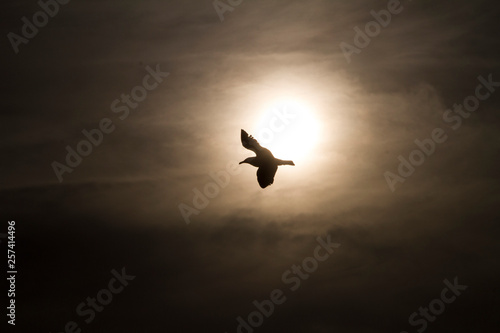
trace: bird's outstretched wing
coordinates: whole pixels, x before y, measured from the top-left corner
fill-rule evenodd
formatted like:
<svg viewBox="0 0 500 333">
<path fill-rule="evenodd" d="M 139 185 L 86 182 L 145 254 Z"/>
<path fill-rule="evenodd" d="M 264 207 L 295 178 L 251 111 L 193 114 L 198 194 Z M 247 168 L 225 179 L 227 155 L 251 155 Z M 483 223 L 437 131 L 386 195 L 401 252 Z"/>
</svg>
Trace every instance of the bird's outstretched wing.
<svg viewBox="0 0 500 333">
<path fill-rule="evenodd" d="M 272 184 L 273 184 L 275 174 L 276 174 L 278 167 L 276 164 L 269 163 L 263 165 L 258 168 L 257 172 L 257 176 L 258 182 L 262 189 L 263 188 L 264 188 Z"/>
<path fill-rule="evenodd" d="M 256 154 L 263 149 L 263 148 L 253 136 L 249 136 L 247 132 L 242 129 L 241 132 L 241 137 L 242 145 L 247 149 L 254 151 Z"/>
</svg>

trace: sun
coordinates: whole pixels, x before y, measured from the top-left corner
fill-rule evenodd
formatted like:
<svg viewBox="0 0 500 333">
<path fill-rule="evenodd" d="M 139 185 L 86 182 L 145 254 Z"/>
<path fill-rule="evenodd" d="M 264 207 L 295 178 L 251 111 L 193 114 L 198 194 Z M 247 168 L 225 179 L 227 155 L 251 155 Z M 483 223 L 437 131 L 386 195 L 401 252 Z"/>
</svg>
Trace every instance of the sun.
<svg viewBox="0 0 500 333">
<path fill-rule="evenodd" d="M 298 163 L 303 162 L 316 147 L 320 133 L 320 124 L 315 115 L 313 110 L 307 106 L 304 102 L 287 98 L 274 101 L 263 111 L 254 128 L 254 136 L 262 146 L 268 148 L 276 158 L 285 159 L 291 159 Z"/>
</svg>

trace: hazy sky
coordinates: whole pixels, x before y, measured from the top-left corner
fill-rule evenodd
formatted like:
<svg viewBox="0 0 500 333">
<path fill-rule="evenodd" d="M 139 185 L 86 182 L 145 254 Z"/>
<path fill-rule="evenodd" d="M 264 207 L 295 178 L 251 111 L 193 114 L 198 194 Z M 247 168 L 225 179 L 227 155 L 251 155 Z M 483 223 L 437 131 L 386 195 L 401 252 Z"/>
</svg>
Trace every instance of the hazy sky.
<svg viewBox="0 0 500 333">
<path fill-rule="evenodd" d="M 273 290 L 280 289 L 286 298 L 254 332 L 460 332 L 489 331 L 498 326 L 499 216 L 500 43 L 498 39 L 500 7 L 492 1 L 409 1 L 271 0 L 231 1 L 235 6 L 219 15 L 212 0 L 156 1 L 70 1 L 38 28 L 38 33 L 22 42 L 24 17 L 30 22 L 41 7 L 35 0 L 4 2 L 1 16 L 3 73 L 1 127 L 1 233 L 7 233 L 7 221 L 16 220 L 17 294 L 16 332 L 62 332 L 67 322 L 74 321 L 83 332 L 237 332 L 238 320 L 257 310 L 253 302 L 269 299 Z M 255 167 L 236 164 L 254 153 L 240 146 L 241 128 L 258 137 L 263 146 L 290 147 L 283 159 L 294 159 L 296 167 L 280 166 L 273 185 L 262 191 L 256 180 Z M 122 268 L 135 277 L 89 323 L 76 310 L 79 304 L 98 294 Z M 446 284 L 455 280 L 468 287 L 433 320 L 411 315 L 441 296 Z M 318 238 L 340 244 L 320 262 L 307 276 L 292 271 L 317 253 Z M 304 116 L 282 120 L 284 126 L 266 146 L 260 133 L 286 107 Z M 85 131 L 99 144 L 73 168 L 66 161 L 67 149 L 87 151 Z M 358 35 L 375 16 L 389 6 L 393 13 L 385 28 L 373 23 L 369 42 Z M 204 202 L 197 193 L 208 187 L 218 192 Z M 223 189 L 213 184 L 212 173 L 225 174 Z M 416 152 L 416 141 L 427 143 L 428 155 Z M 192 208 L 188 225 L 179 207 Z M 408 171 L 401 159 L 421 164 Z M 72 168 L 58 177 L 53 166 Z M 220 13 L 230 1 L 218 1 Z M 344 54 L 341 45 L 348 45 L 352 53 Z M 432 136 L 445 142 L 430 144 Z M 238 165 L 226 174 L 228 165 Z M 307 119 L 315 123 L 312 132 Z"/>
</svg>

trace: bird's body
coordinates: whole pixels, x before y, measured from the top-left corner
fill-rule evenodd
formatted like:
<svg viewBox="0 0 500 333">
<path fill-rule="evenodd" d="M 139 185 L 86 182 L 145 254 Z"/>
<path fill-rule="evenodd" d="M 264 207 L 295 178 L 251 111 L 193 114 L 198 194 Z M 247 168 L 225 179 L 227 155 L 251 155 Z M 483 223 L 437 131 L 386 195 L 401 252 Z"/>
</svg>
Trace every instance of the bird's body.
<svg viewBox="0 0 500 333">
<path fill-rule="evenodd" d="M 277 159 L 273 155 L 269 150 L 261 146 L 256 139 L 248 135 L 248 133 L 241 129 L 241 140 L 244 147 L 255 152 L 257 156 L 253 157 L 249 157 L 239 164 L 248 163 L 258 168 L 257 173 L 257 179 L 261 187 L 264 188 L 272 184 L 279 165 L 296 165 L 292 162 L 294 161 Z"/>
</svg>

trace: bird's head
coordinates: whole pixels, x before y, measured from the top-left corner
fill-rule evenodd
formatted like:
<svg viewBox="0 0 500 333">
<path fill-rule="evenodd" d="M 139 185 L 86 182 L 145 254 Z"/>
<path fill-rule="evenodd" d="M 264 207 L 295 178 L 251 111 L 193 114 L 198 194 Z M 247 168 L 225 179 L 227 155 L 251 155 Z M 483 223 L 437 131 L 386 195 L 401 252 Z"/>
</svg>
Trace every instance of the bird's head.
<svg viewBox="0 0 500 333">
<path fill-rule="evenodd" d="M 243 161 L 239 162 L 240 165 L 245 163 L 252 164 L 252 163 L 255 158 L 256 157 L 251 157 L 247 158 Z"/>
</svg>

